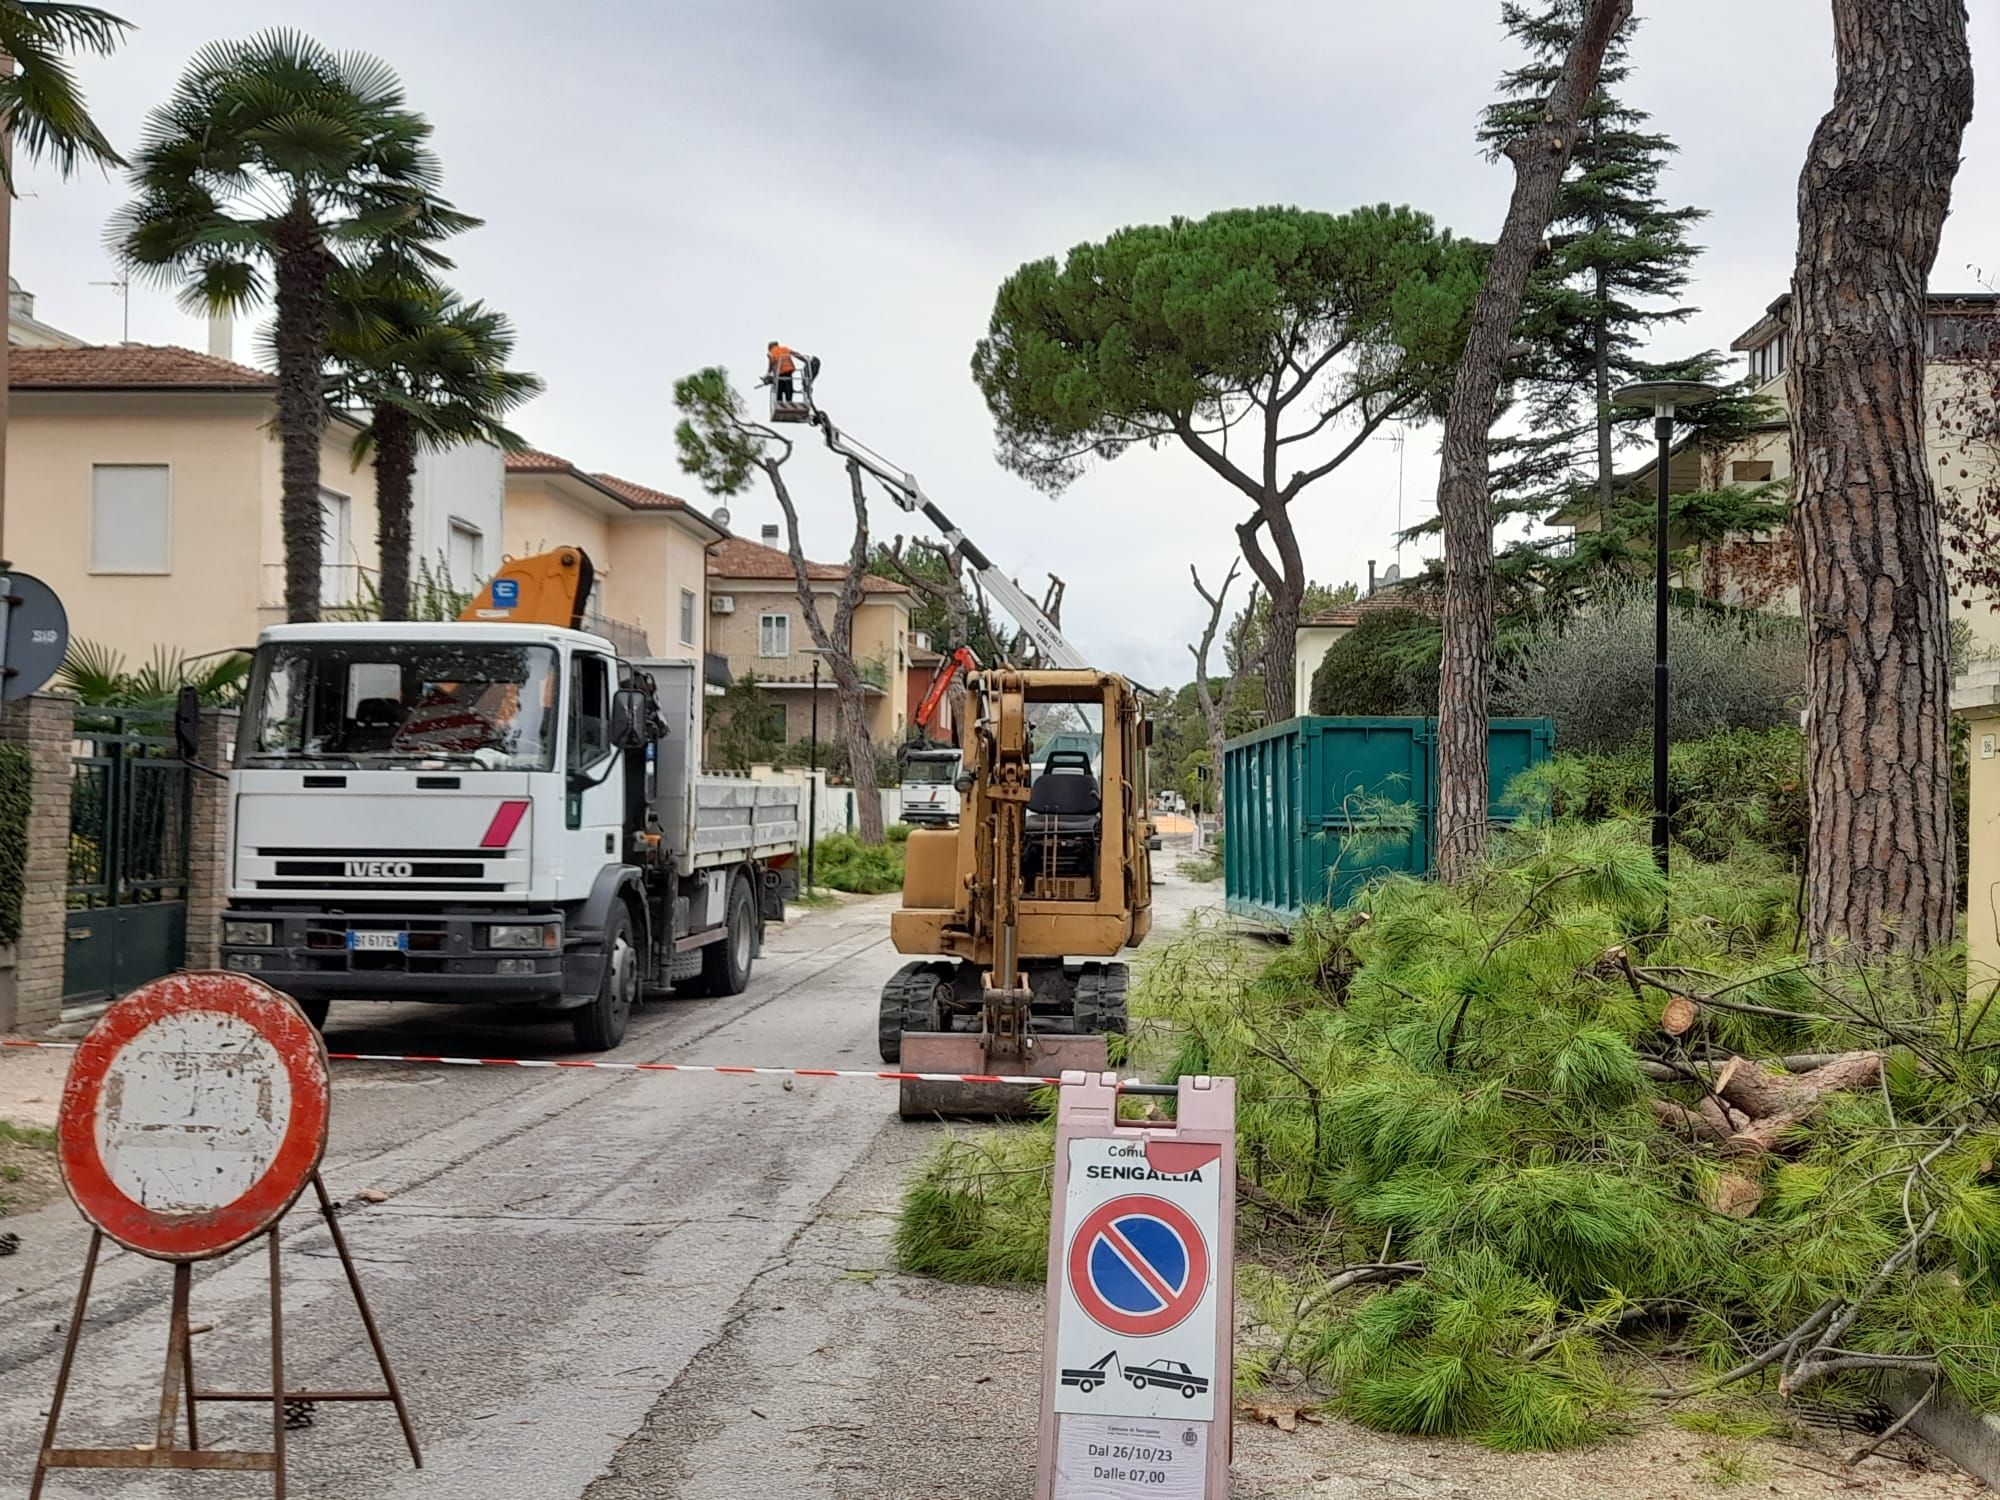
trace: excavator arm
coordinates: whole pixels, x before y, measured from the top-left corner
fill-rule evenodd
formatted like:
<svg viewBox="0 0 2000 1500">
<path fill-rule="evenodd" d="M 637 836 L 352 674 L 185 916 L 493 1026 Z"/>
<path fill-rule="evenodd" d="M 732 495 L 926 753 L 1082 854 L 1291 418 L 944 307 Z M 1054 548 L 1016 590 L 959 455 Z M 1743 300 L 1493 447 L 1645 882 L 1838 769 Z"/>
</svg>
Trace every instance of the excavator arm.
<svg viewBox="0 0 2000 1500">
<path fill-rule="evenodd" d="M 918 708 L 914 723 L 917 730 L 927 732 L 951 683 L 960 672 L 970 673 L 978 670 L 980 665 L 975 655 L 967 647 L 958 647 L 951 655 L 934 678 Z"/>
<path fill-rule="evenodd" d="M 460 622 L 500 622 L 549 625 L 581 630 L 596 572 L 586 553 L 579 547 L 563 547 L 524 558 L 504 560 L 502 567 L 459 615 Z"/>
</svg>

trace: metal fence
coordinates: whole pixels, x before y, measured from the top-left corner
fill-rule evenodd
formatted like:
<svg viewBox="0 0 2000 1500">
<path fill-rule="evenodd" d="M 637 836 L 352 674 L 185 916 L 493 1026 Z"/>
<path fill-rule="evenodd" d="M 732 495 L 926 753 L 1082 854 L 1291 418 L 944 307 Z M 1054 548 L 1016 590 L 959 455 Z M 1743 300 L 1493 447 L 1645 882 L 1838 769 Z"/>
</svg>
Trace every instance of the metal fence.
<svg viewBox="0 0 2000 1500">
<path fill-rule="evenodd" d="M 188 768 L 174 753 L 169 722 L 162 713 L 87 710 L 77 714 L 72 762 L 64 988 L 65 1004 L 111 997 L 182 966 L 186 955 L 186 911 L 192 802 Z"/>
</svg>

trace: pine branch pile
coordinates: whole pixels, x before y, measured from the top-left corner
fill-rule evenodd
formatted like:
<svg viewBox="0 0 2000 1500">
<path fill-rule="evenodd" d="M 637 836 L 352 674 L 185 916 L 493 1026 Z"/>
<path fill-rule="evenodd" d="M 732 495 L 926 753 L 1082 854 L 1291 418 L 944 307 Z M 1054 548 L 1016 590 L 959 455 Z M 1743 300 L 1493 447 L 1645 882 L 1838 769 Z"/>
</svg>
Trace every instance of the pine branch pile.
<svg viewBox="0 0 2000 1500">
<path fill-rule="evenodd" d="M 1238 1296 L 1252 1298 L 1269 1337 L 1243 1351 L 1247 1374 L 1288 1366 L 1324 1384 L 1347 1414 L 1382 1430 L 1473 1436 L 1502 1449 L 1545 1449 L 1595 1438 L 1648 1398 L 1678 1401 L 1749 1383 L 1788 1399 L 1863 1404 L 1885 1372 L 1931 1378 L 1984 1410 L 2000 1409 L 2000 1012 L 1991 992 L 1967 1002 L 1962 954 L 1892 967 L 1810 962 L 1794 951 L 1796 881 L 1763 855 L 1677 865 L 1670 897 L 1634 825 L 1619 822 L 1518 833 L 1479 880 L 1456 890 L 1407 880 L 1379 884 L 1346 913 L 1315 915 L 1267 965 L 1218 931 L 1195 929 L 1154 957 L 1139 991 L 1155 1032 L 1133 1046 L 1174 1048 L 1171 1068 L 1237 1077 L 1245 1246 Z M 1040 1245 L 1047 1231 L 1047 1135 L 1007 1138 L 1004 1175 L 989 1176 L 974 1149 L 958 1145 L 935 1162 L 906 1205 L 902 1243 L 912 1269 L 952 1272 L 911 1252 L 951 1220 L 970 1246 L 1003 1230 L 1015 1246 Z M 1012 1261 L 1023 1279 L 1040 1275 L 1039 1252 Z"/>
</svg>

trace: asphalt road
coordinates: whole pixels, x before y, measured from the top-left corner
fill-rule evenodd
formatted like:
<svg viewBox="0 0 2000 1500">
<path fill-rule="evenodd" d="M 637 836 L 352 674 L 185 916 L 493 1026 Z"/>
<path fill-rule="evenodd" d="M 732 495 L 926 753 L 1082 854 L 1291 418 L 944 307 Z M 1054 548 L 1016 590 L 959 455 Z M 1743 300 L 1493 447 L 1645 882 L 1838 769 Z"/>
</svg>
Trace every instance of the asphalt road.
<svg viewBox="0 0 2000 1500">
<path fill-rule="evenodd" d="M 322 1406 L 311 1428 L 291 1433 L 291 1495 L 328 1499 L 563 1500 L 677 1496 L 1026 1494 L 1033 1439 L 1008 1412 L 983 1422 L 962 1397 L 902 1408 L 888 1366 L 951 1340 L 953 1328 L 923 1329 L 922 1293 L 894 1292 L 911 1316 L 883 1321 L 872 1289 L 887 1273 L 887 1232 L 902 1174 L 947 1127 L 896 1121 L 892 1086 L 855 1081 L 470 1069 L 339 1063 L 326 1175 L 415 1417 L 427 1467 L 413 1473 L 387 1406 Z M 619 1059 L 872 1068 L 878 987 L 901 960 L 887 944 L 888 897 L 808 914 L 774 933 L 743 997 L 654 1004 L 637 1016 Z M 24 1245 L 0 1270 L 0 1494 L 24 1493 L 88 1236 L 66 1200 L 8 1221 Z M 64 1444 L 138 1445 L 153 1436 L 170 1274 L 159 1264 L 107 1250 L 63 1421 Z M 372 1384 L 370 1355 L 324 1225 L 301 1209 L 283 1232 L 288 1385 L 327 1388 Z M 328 1028 L 334 1050 L 537 1057 L 571 1056 L 566 1027 L 527 1023 L 500 1011 L 338 1005 Z M 249 1389 L 269 1378 L 266 1262 L 260 1249 L 195 1270 L 198 1379 Z M 48 1495 L 173 1496 L 260 1492 L 250 1478 L 60 1474 Z M 262 1407 L 202 1408 L 204 1443 L 260 1445 L 269 1435 Z M 1008 1451 L 992 1491 L 962 1483 L 967 1441 Z M 1204 896 L 1173 878 L 1162 883 L 1156 921 L 1164 929 Z M 1033 1382 L 1037 1328 L 1009 1328 L 1008 1356 Z M 854 1441 L 854 1425 L 897 1436 L 888 1446 Z M 388 1195 L 379 1205 L 352 1201 L 366 1188 Z"/>
</svg>

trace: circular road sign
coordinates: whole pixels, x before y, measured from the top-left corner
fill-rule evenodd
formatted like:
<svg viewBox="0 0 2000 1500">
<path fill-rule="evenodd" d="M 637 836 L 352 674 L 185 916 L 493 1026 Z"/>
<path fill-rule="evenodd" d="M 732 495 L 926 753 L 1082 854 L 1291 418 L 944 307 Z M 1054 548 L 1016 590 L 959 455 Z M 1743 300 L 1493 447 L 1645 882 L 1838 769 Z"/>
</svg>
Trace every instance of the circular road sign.
<svg viewBox="0 0 2000 1500">
<path fill-rule="evenodd" d="M 1191 1215 L 1170 1202 L 1148 1195 L 1127 1195 L 1103 1203 L 1086 1215 L 1073 1238 L 1068 1255 L 1068 1273 L 1073 1294 L 1087 1316 L 1111 1332 L 1131 1336 L 1150 1336 L 1167 1332 L 1185 1320 L 1199 1306 L 1208 1285 L 1209 1255 L 1205 1241 Z"/>
<path fill-rule="evenodd" d="M 112 1004 L 80 1045 L 68 1074 L 58 1120 L 58 1160 L 65 1183 L 82 1215 L 120 1245 L 156 1259 L 190 1261 L 220 1255 L 276 1224 L 310 1179 L 323 1156 L 330 1112 L 327 1061 L 320 1035 L 286 996 L 244 975 L 193 971 L 155 980 Z"/>
<path fill-rule="evenodd" d="M 39 579 L 23 573 L 0 571 L 5 593 L 11 595 L 11 603 L 0 603 L 7 617 L 0 625 L 0 689 L 0 702 L 23 698 L 40 689 L 63 663 L 69 640 L 66 612 L 56 593 Z"/>
</svg>

